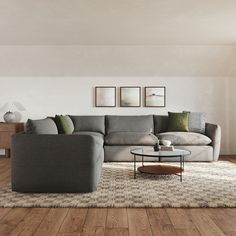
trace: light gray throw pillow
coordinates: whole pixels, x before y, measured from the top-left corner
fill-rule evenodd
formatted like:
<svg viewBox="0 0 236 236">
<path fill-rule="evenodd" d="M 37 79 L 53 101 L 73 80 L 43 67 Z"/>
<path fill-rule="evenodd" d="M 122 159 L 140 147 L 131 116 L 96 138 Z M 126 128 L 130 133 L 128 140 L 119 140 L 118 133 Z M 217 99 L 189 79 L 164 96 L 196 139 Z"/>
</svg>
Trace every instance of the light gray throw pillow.
<svg viewBox="0 0 236 236">
<path fill-rule="evenodd" d="M 189 113 L 189 131 L 191 132 L 195 132 L 205 134 L 205 129 L 206 117 L 206 113 L 200 112 L 194 112 L 184 111 L 182 112 L 186 113 L 184 112 Z"/>
<path fill-rule="evenodd" d="M 54 121 L 50 118 L 46 118 L 44 119 L 36 120 L 28 119 L 28 120 L 26 124 L 26 133 L 35 134 L 58 134 L 58 130 L 56 125 Z"/>
</svg>

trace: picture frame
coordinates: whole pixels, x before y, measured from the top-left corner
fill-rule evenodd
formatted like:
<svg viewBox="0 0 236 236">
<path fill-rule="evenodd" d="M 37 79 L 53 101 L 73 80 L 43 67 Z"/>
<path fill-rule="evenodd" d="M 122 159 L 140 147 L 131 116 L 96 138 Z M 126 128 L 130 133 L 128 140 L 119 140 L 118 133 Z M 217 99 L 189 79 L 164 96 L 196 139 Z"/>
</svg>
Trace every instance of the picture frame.
<svg viewBox="0 0 236 236">
<path fill-rule="evenodd" d="M 116 87 L 112 86 L 96 86 L 95 89 L 95 107 L 116 107 Z"/>
<path fill-rule="evenodd" d="M 141 107 L 141 87 L 139 86 L 128 86 L 124 87 L 120 87 L 120 107 Z"/>
<path fill-rule="evenodd" d="M 145 90 L 145 102 L 144 100 L 145 107 L 165 107 L 166 105 L 166 87 L 162 86 L 149 86 L 144 88 Z"/>
</svg>

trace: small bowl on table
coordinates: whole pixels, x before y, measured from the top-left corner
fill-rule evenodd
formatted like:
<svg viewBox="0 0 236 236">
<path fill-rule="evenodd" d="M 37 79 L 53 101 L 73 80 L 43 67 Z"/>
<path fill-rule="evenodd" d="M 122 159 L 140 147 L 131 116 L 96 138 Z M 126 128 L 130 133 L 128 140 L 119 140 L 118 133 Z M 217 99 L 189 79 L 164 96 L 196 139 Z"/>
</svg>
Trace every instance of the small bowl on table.
<svg viewBox="0 0 236 236">
<path fill-rule="evenodd" d="M 163 140 L 161 141 L 163 145 L 163 146 L 167 146 L 167 147 L 171 145 L 171 141 L 169 140 Z"/>
</svg>

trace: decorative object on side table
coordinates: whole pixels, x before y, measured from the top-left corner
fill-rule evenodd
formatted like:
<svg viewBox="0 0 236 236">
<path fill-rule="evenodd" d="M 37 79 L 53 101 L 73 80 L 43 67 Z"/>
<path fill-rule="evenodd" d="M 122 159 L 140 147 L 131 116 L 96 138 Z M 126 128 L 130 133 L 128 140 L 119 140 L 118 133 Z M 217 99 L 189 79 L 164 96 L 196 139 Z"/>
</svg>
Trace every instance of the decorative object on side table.
<svg viewBox="0 0 236 236">
<path fill-rule="evenodd" d="M 10 123 L 12 123 L 16 121 L 16 116 L 14 112 L 9 111 L 5 113 L 3 117 L 5 122 Z"/>
<path fill-rule="evenodd" d="M 11 141 L 11 136 L 19 132 L 24 131 L 24 123 L 0 123 L 0 149 L 5 149 L 5 155 L 6 157 L 10 157 Z"/>
<path fill-rule="evenodd" d="M 5 103 L 1 108 L 0 106 L 0 112 L 5 113 L 3 116 L 4 121 L 7 123 L 16 123 L 21 121 L 22 117 L 22 113 L 26 111 L 25 107 L 19 102 L 15 101 L 11 101 L 13 102 L 9 102 Z"/>
</svg>

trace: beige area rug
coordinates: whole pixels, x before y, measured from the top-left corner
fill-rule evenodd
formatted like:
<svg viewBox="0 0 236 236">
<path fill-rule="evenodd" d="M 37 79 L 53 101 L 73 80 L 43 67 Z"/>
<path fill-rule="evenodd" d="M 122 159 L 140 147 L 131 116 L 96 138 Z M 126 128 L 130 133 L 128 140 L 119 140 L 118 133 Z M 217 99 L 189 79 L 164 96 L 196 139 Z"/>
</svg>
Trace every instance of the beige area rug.
<svg viewBox="0 0 236 236">
<path fill-rule="evenodd" d="M 11 191 L 10 185 L 0 189 L 0 206 L 3 207 L 236 207 L 236 165 L 226 161 L 220 161 L 212 163 L 186 163 L 185 167 L 185 171 L 183 175 L 183 182 L 180 182 L 179 177 L 174 175 L 170 176 L 156 176 L 138 173 L 137 179 L 133 179 L 133 163 L 104 163 L 103 168 L 102 176 L 97 192 L 80 194 L 24 194 Z"/>
</svg>

